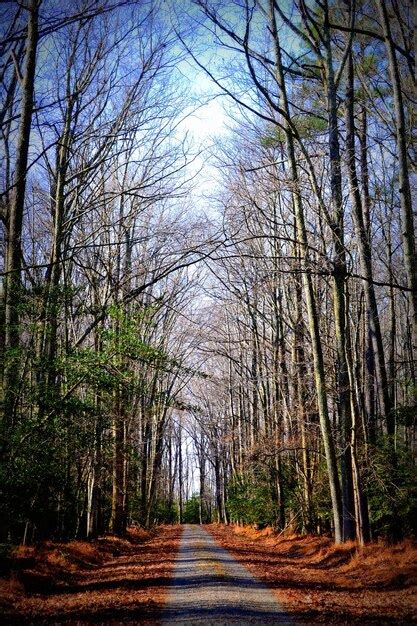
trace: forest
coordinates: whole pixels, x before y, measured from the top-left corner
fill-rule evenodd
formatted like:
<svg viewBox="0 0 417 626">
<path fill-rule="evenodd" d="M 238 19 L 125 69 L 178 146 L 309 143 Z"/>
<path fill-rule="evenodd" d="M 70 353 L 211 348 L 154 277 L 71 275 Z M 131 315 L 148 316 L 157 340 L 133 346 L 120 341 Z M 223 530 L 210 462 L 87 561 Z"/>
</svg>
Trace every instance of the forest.
<svg viewBox="0 0 417 626">
<path fill-rule="evenodd" d="M 128 528 L 183 523 L 219 523 L 329 536 L 338 544 L 354 540 L 360 545 L 382 537 L 394 543 L 417 532 L 417 263 L 413 206 L 414 70 L 412 0 L 81 0 L 26 0 L 0 3 L 0 126 L 2 263 L 0 301 L 1 422 L 0 431 L 0 544 L 30 544 L 42 540 L 88 539 L 108 534 L 124 536 Z"/>
</svg>

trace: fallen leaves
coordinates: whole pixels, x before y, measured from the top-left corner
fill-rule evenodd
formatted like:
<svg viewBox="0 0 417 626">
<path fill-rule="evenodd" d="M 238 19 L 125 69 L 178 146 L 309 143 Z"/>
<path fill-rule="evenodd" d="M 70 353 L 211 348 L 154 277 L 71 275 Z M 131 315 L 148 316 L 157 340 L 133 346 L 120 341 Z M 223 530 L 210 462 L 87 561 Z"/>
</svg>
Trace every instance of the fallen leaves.
<svg viewBox="0 0 417 626">
<path fill-rule="evenodd" d="M 139 624 L 155 623 L 164 605 L 181 533 L 180 526 L 165 526 L 150 534 L 139 529 L 124 539 L 106 537 L 92 542 L 44 543 L 35 547 L 19 548 L 14 556 L 14 572 L 11 577 L 0 579 L 0 612 L 7 623 L 97 621 L 113 624 L 128 622 Z M 275 592 L 284 609 L 299 623 L 323 623 L 340 624 L 354 622 L 365 624 L 401 623 L 410 624 L 417 620 L 416 592 L 417 588 L 417 547 L 410 540 L 394 546 L 376 543 L 361 548 L 353 543 L 335 546 L 330 539 L 315 537 L 278 537 L 269 532 L 230 528 L 213 525 L 209 529 L 221 545 L 227 549 Z"/>
<path fill-rule="evenodd" d="M 365 624 L 401 623 L 409 624 L 417 620 L 417 547 L 413 542 L 407 541 L 392 547 L 381 543 L 373 543 L 362 548 L 353 543 L 335 546 L 329 538 L 306 536 L 278 537 L 269 531 L 256 531 L 252 529 L 212 525 L 208 528 L 221 545 L 227 549 L 255 575 L 271 587 L 286 611 L 299 623 L 325 623 L 338 624 L 354 622 Z"/>
<path fill-rule="evenodd" d="M 106 537 L 90 542 L 75 541 L 64 543 L 46 542 L 34 547 L 21 547 L 14 553 L 12 576 L 0 580 L 0 614 L 10 623 L 20 623 L 24 620 L 61 621 L 75 621 L 91 620 L 144 623 L 154 622 L 163 607 L 178 546 L 181 531 L 179 526 L 164 526 L 151 533 L 138 529 L 131 531 L 125 539 Z"/>
</svg>

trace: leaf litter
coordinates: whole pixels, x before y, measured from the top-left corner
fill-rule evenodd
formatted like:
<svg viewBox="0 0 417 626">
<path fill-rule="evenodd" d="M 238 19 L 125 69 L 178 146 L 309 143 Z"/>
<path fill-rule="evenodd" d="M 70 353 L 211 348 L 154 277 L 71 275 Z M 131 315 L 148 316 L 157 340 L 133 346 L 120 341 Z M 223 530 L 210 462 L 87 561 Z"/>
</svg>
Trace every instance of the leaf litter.
<svg viewBox="0 0 417 626">
<path fill-rule="evenodd" d="M 130 530 L 125 538 L 106 536 L 92 541 L 44 542 L 34 546 L 19 546 L 12 555 L 10 572 L 0 579 L 0 622 L 9 624 L 34 623 L 58 623 L 78 624 L 89 622 L 112 624 L 131 622 L 137 624 L 155 623 L 164 605 L 181 532 L 180 526 L 162 526 L 152 532 L 137 528 Z"/>
<path fill-rule="evenodd" d="M 225 526 L 212 524 L 208 528 L 217 541 L 228 550 L 255 575 L 272 589 L 287 612 L 299 624 L 319 623 L 336 624 L 352 623 L 369 624 L 411 624 L 417 622 L 417 544 L 408 539 L 396 545 L 374 542 L 362 547 L 352 542 L 336 546 L 330 538 L 313 536 L 279 536 L 270 529 L 256 530 L 249 527 Z"/>
</svg>

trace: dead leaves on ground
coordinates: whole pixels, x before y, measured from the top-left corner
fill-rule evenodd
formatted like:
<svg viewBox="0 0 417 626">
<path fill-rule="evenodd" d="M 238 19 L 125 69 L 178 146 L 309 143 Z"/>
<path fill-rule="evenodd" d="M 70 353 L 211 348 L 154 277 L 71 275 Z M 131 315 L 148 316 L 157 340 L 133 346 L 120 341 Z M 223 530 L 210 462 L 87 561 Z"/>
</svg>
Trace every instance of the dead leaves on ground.
<svg viewBox="0 0 417 626">
<path fill-rule="evenodd" d="M 63 543 L 45 542 L 35 547 L 21 547 L 14 553 L 12 576 L 0 580 L 0 614 L 9 622 L 22 623 L 22 619 L 29 620 L 85 620 L 90 619 L 143 622 L 154 621 L 163 606 L 180 537 L 180 526 L 165 526 L 151 533 L 138 529 L 132 530 L 126 538 L 104 537 L 91 542 L 77 541 Z"/>
<path fill-rule="evenodd" d="M 350 543 L 336 546 L 329 538 L 311 536 L 303 537 L 278 537 L 269 530 L 257 531 L 250 528 L 227 527 L 212 525 L 210 529 L 215 538 L 254 574 L 269 585 L 277 595 L 283 607 L 301 623 L 338 623 L 357 622 L 363 624 L 403 623 L 408 624 L 417 621 L 417 545 L 409 540 L 395 546 L 389 546 L 382 543 L 373 543 L 363 547 Z"/>
</svg>

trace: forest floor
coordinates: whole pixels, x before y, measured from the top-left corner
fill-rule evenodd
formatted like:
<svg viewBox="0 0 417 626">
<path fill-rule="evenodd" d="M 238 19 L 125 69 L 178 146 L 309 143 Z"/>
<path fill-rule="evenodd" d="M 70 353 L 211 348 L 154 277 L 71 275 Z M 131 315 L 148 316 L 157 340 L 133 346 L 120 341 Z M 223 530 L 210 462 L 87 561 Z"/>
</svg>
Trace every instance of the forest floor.
<svg viewBox="0 0 417 626">
<path fill-rule="evenodd" d="M 417 545 L 409 540 L 392 547 L 381 543 L 373 543 L 361 548 L 352 543 L 335 546 L 330 539 L 316 536 L 279 538 L 270 531 L 256 531 L 250 528 L 244 528 L 210 525 L 208 529 L 220 545 L 228 551 L 253 574 L 275 592 L 282 607 L 299 624 L 323 623 L 328 624 L 358 623 L 363 624 L 409 624 L 417 622 Z"/>
<path fill-rule="evenodd" d="M 182 528 L 178 526 L 163 526 L 151 533 L 138 529 L 130 531 L 126 540 L 108 536 L 93 541 L 45 542 L 32 546 L 16 548 L 11 561 L 11 576 L 4 568 L 0 578 L 0 623 L 5 624 L 82 624 L 89 623 L 115 625 L 120 623 L 153 624 L 165 619 L 173 588 L 172 581 L 178 550 Z M 274 593 L 282 610 L 297 624 L 325 623 L 330 624 L 359 623 L 376 625 L 417 623 L 417 546 L 409 540 L 392 547 L 378 542 L 360 549 L 354 543 L 336 547 L 330 539 L 321 537 L 279 537 L 266 531 L 211 525 L 205 527 L 222 547 Z M 197 577 L 193 589 L 194 596 L 203 582 Z M 213 554 L 197 554 L 198 558 L 204 557 L 208 566 Z M 220 574 L 215 572 L 215 583 L 223 584 Z M 192 560 L 192 548 L 187 558 Z"/>
<path fill-rule="evenodd" d="M 57 623 L 76 624 L 89 622 L 110 624 L 129 623 L 155 624 L 164 606 L 181 533 L 181 526 L 163 526 L 153 533 L 137 529 L 131 530 L 125 540 L 109 536 L 92 541 L 44 542 L 34 547 L 19 547 L 12 556 L 12 574 L 0 578 L 0 622 L 4 624 L 24 624 Z"/>
</svg>

